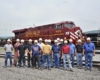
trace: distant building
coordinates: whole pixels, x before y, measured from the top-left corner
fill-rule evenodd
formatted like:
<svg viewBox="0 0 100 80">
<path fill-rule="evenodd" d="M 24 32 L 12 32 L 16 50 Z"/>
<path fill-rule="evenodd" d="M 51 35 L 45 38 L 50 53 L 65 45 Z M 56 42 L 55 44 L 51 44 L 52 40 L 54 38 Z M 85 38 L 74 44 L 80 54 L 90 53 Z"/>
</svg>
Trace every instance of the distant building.
<svg viewBox="0 0 100 80">
<path fill-rule="evenodd" d="M 92 42 L 94 42 L 96 46 L 100 46 L 100 30 L 94 30 L 90 31 L 84 32 L 86 35 L 86 36 L 91 38 Z"/>
</svg>

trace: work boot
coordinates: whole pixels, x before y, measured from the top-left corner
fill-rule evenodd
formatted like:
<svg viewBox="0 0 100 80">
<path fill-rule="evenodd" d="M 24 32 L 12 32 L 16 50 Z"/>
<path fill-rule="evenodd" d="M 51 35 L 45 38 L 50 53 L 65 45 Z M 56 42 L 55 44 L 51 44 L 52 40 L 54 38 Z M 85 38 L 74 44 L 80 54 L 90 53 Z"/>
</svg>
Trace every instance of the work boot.
<svg viewBox="0 0 100 80">
<path fill-rule="evenodd" d="M 86 71 L 89 69 L 85 68 L 85 72 Z"/>
<path fill-rule="evenodd" d="M 93 71 L 91 70 L 93 69 L 89 68 L 90 71 Z"/>
<path fill-rule="evenodd" d="M 51 70 L 51 68 L 48 68 L 48 70 Z"/>
<path fill-rule="evenodd" d="M 70 71 L 73 72 L 74 72 L 72 68 Z"/>
</svg>

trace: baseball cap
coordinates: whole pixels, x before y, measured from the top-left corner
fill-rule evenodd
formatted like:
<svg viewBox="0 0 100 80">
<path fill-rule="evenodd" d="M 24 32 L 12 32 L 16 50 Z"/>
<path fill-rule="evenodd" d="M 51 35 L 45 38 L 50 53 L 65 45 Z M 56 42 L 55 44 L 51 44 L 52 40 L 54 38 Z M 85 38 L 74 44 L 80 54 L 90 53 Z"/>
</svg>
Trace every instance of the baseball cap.
<svg viewBox="0 0 100 80">
<path fill-rule="evenodd" d="M 89 38 L 88 36 L 87 40 L 91 40 L 90 36 Z"/>
<path fill-rule="evenodd" d="M 21 41 L 18 39 L 16 39 L 16 41 Z"/>
<path fill-rule="evenodd" d="M 9 39 L 6 41 L 10 42 L 12 40 Z"/>
<path fill-rule="evenodd" d="M 63 39 L 60 39 L 60 41 L 63 41 Z"/>
<path fill-rule="evenodd" d="M 24 42 L 23 38 L 21 41 L 22 42 Z"/>
<path fill-rule="evenodd" d="M 35 43 L 38 43 L 38 40 L 34 40 Z"/>
<path fill-rule="evenodd" d="M 65 39 L 64 43 L 68 43 Z"/>
<path fill-rule="evenodd" d="M 55 40 L 54 43 L 55 41 L 55 43 L 59 41 Z"/>
<path fill-rule="evenodd" d="M 70 39 L 69 38 L 69 42 L 72 42 L 74 40 Z"/>
<path fill-rule="evenodd" d="M 32 39 L 29 39 L 29 42 L 32 42 Z"/>
<path fill-rule="evenodd" d="M 39 38 L 39 40 L 42 40 L 42 38 Z"/>
</svg>

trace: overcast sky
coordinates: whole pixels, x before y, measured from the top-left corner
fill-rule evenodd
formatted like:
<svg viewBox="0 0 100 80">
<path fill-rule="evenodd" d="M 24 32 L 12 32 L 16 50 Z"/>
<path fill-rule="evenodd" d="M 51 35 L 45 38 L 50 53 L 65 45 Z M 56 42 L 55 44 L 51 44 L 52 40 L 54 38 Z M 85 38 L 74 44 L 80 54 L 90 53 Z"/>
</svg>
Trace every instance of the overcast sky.
<svg viewBox="0 0 100 80">
<path fill-rule="evenodd" d="M 0 0 L 0 36 L 12 36 L 12 30 L 24 28 L 33 26 L 34 23 L 36 26 L 45 24 L 58 22 L 63 21 L 73 21 L 76 25 L 81 27 L 83 31 L 95 30 L 100 28 L 100 0 Z"/>
</svg>

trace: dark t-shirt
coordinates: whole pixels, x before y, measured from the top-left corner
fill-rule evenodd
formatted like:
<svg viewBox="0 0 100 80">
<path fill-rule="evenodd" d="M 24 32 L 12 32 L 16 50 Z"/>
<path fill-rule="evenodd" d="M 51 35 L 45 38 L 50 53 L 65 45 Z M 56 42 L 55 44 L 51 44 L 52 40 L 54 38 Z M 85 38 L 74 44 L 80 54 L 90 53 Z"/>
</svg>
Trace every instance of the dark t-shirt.
<svg viewBox="0 0 100 80">
<path fill-rule="evenodd" d="M 65 45 L 63 44 L 59 44 L 60 48 L 63 49 L 61 48 Z"/>
<path fill-rule="evenodd" d="M 25 48 L 26 50 L 25 45 L 20 45 L 19 47 L 18 45 L 19 54 L 23 56 L 25 53 Z"/>
<path fill-rule="evenodd" d="M 82 50 L 82 45 L 76 45 L 77 54 L 78 53 L 82 53 L 83 49 Z"/>
<path fill-rule="evenodd" d="M 26 50 L 28 47 L 29 52 L 30 51 L 33 44 L 27 44 L 25 47 Z"/>
</svg>

